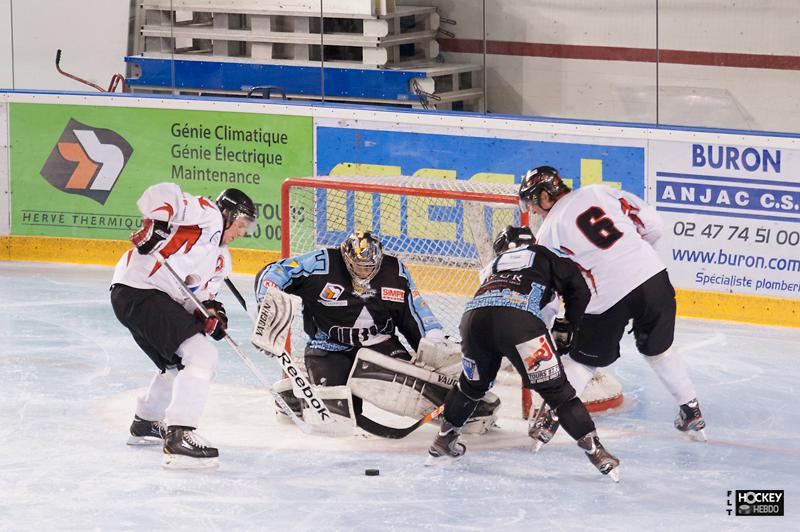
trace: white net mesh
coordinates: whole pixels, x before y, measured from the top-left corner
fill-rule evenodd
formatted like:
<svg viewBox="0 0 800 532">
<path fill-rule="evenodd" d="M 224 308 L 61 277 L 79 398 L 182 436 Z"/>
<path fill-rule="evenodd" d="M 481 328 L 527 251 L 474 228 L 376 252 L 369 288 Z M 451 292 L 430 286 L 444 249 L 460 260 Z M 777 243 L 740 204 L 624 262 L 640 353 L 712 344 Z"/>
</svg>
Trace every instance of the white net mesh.
<svg viewBox="0 0 800 532">
<path fill-rule="evenodd" d="M 492 243 L 495 235 L 507 225 L 520 223 L 517 198 L 517 185 L 513 184 L 397 176 L 328 176 L 324 177 L 290 180 L 286 189 L 289 212 L 283 212 L 282 217 L 289 220 L 289 231 L 283 235 L 288 241 L 288 255 L 293 256 L 319 248 L 338 246 L 353 230 L 371 230 L 380 236 L 386 252 L 399 257 L 410 271 L 414 282 L 448 334 L 458 337 L 458 326 L 467 301 L 478 287 L 479 270 L 493 257 Z M 595 409 L 615 407 L 622 401 L 621 386 L 610 376 L 599 372 L 586 388 L 582 399 Z M 307 339 L 302 331 L 301 320 L 296 318 L 293 329 L 292 351 L 297 355 L 301 355 Z M 498 381 L 519 390 L 519 376 L 512 369 L 498 375 Z M 528 417 L 527 407 L 532 401 L 538 406 L 540 399 L 524 389 L 522 395 L 522 416 Z M 527 220 L 535 231 L 541 219 Z"/>
<path fill-rule="evenodd" d="M 353 230 L 371 230 L 380 236 L 385 252 L 396 256 L 407 266 L 417 287 L 448 334 L 457 336 L 459 323 L 465 304 L 477 288 L 479 270 L 493 255 L 491 246 L 494 236 L 507 225 L 520 223 L 517 208 L 517 185 L 445 179 L 434 179 L 403 176 L 338 176 L 292 180 L 288 186 L 290 230 L 284 237 L 289 239 L 289 255 L 294 256 L 321 247 L 337 247 Z"/>
</svg>

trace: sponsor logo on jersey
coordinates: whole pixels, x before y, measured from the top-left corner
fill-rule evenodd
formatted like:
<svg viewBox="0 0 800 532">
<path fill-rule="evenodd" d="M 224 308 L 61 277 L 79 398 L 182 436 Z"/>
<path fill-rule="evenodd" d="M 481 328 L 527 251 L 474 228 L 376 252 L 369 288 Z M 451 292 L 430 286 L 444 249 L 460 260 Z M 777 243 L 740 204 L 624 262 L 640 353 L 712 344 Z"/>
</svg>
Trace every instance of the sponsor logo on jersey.
<svg viewBox="0 0 800 532">
<path fill-rule="evenodd" d="M 480 377 L 476 362 L 473 360 L 463 356 L 462 361 L 462 365 L 464 373 L 468 380 L 473 381 L 479 381 Z"/>
<path fill-rule="evenodd" d="M 527 370 L 528 377 L 531 383 L 537 383 L 546 382 L 556 378 L 560 375 L 560 368 L 558 363 L 558 359 L 554 356 L 554 352 L 547 340 L 546 335 L 542 335 L 517 346 L 518 349 Z"/>
<path fill-rule="evenodd" d="M 347 306 L 347 300 L 340 301 L 338 300 L 342 293 L 344 293 L 344 288 L 343 286 L 331 283 L 327 283 L 324 287 L 319 295 L 319 302 L 326 306 Z"/>
<path fill-rule="evenodd" d="M 404 290 L 400 289 L 383 287 L 381 289 L 381 299 L 388 301 L 397 302 L 401 303 L 404 302 Z"/>
<path fill-rule="evenodd" d="M 112 130 L 92 127 L 70 119 L 40 172 L 41 176 L 54 187 L 66 193 L 85 196 L 101 204 L 105 204 L 114 186 L 131 156 L 133 149 L 125 139 Z"/>
<path fill-rule="evenodd" d="M 549 344 L 546 339 L 545 335 L 541 335 L 533 341 L 539 346 L 533 353 L 533 354 L 525 359 L 527 369 L 534 372 L 538 371 L 543 363 L 552 359 L 553 357 L 553 352 Z"/>
<path fill-rule="evenodd" d="M 221 255 L 217 257 L 217 260 L 215 268 L 215 273 L 218 273 L 224 270 L 224 259 Z"/>
<path fill-rule="evenodd" d="M 262 283 L 262 286 L 266 289 L 272 288 L 279 289 L 278 285 L 270 280 L 265 278 Z"/>
</svg>

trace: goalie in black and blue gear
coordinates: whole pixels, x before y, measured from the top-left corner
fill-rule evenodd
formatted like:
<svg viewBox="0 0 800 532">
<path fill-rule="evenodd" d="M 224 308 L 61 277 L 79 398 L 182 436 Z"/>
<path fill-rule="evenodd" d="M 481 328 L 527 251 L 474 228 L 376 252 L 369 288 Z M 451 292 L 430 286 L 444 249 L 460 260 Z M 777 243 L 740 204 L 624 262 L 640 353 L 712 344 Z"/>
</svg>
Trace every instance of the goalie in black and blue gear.
<svg viewBox="0 0 800 532">
<path fill-rule="evenodd" d="M 463 367 L 458 382 L 447 395 L 441 429 L 429 451 L 428 465 L 462 456 L 466 448 L 459 440 L 461 430 L 483 397 L 493 385 L 503 358 L 507 358 L 522 377 L 523 386 L 535 390 L 558 415 L 565 430 L 586 452 L 592 462 L 604 475 L 617 468 L 619 461 L 605 450 L 598 439 L 593 422 L 587 410 L 568 381 L 558 354 L 569 346 L 555 344 L 548 331 L 541 311 L 550 305 L 558 293 L 564 300 L 566 329 L 577 329 L 590 298 L 590 292 L 576 264 L 567 258 L 537 244 L 529 228 L 507 226 L 494 241 L 495 258 L 481 273 L 481 284 L 467 306 L 460 325 L 462 339 Z"/>
<path fill-rule="evenodd" d="M 331 399 L 331 410 L 358 421 L 357 425 L 370 431 L 372 421 L 362 416 L 362 399 L 400 416 L 421 417 L 440 404 L 455 381 L 452 374 L 460 361 L 460 347 L 445 337 L 442 328 L 412 280 L 410 273 L 399 259 L 385 252 L 378 236 L 368 231 L 358 231 L 348 236 L 339 247 L 322 248 L 305 254 L 280 260 L 264 267 L 256 277 L 255 294 L 260 305 L 269 290 L 280 290 L 302 299 L 303 328 L 309 339 L 304 352 L 305 363 L 311 382 L 318 386 L 338 388 L 338 393 L 328 389 L 327 399 Z M 303 401 L 292 396 L 291 385 L 287 379 L 276 384 L 276 390 L 299 411 Z M 353 406 L 350 413 L 340 406 L 349 403 Z M 411 350 L 406 349 L 398 334 L 402 335 Z"/>
</svg>

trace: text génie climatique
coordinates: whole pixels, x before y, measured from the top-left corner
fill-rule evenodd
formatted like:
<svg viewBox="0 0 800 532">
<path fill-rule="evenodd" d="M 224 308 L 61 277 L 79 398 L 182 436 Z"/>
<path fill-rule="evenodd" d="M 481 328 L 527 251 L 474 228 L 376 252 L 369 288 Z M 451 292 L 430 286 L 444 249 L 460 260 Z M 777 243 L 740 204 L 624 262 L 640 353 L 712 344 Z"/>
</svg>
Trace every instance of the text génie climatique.
<svg viewBox="0 0 800 532">
<path fill-rule="evenodd" d="M 175 162 L 172 169 L 172 179 L 184 179 L 233 183 L 260 183 L 261 175 L 256 172 L 241 170 L 252 170 L 237 165 L 254 165 L 265 169 L 270 166 L 279 166 L 283 164 L 283 154 L 274 152 L 275 148 L 289 145 L 289 137 L 287 133 L 266 130 L 261 128 L 239 128 L 226 124 L 221 124 L 211 127 L 176 122 L 170 125 L 171 136 L 184 142 L 170 144 L 170 154 Z M 200 162 L 219 162 L 232 165 L 229 169 L 224 170 L 199 167 L 192 164 Z M 197 141 L 220 141 L 212 146 L 202 142 L 190 142 Z M 250 146 L 235 146 L 234 143 L 246 143 Z"/>
</svg>

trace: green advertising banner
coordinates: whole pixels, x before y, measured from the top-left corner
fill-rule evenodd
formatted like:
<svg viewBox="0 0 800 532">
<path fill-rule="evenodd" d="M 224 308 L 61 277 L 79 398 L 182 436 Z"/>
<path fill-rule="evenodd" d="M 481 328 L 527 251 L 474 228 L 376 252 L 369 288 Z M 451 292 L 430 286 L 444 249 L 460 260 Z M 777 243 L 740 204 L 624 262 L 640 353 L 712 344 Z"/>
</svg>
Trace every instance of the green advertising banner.
<svg viewBox="0 0 800 532">
<path fill-rule="evenodd" d="M 174 182 L 187 192 L 214 198 L 225 188 L 240 188 L 257 203 L 259 214 L 254 235 L 236 242 L 236 247 L 270 250 L 280 250 L 280 186 L 284 178 L 313 175 L 312 118 L 308 117 L 204 111 L 11 103 L 10 108 L 11 176 L 11 233 L 15 235 L 63 237 L 124 240 L 140 226 L 140 215 L 135 202 L 148 186 L 161 182 Z"/>
</svg>

